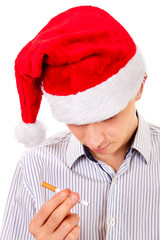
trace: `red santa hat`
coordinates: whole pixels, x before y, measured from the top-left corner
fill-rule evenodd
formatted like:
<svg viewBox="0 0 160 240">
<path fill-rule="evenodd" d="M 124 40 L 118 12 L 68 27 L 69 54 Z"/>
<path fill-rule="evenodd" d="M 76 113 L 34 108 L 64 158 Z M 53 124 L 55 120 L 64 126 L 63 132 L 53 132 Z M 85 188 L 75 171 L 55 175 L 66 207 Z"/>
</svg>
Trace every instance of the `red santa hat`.
<svg viewBox="0 0 160 240">
<path fill-rule="evenodd" d="M 75 124 L 79 125 L 102 121 L 115 115 L 121 111 L 127 106 L 128 102 L 134 98 L 138 92 L 145 75 L 146 70 L 142 55 L 130 35 L 121 24 L 105 11 L 99 8 L 91 6 L 80 6 L 65 11 L 55 17 L 37 34 L 35 38 L 26 45 L 21 51 L 17 57 L 15 63 L 15 72 L 17 85 L 20 101 L 22 118 L 23 122 L 22 127 L 17 130 L 17 135 L 20 141 L 29 146 L 34 145 L 41 141 L 45 134 L 40 124 L 36 121 L 41 102 L 42 94 L 48 99 L 54 118 L 67 124 Z"/>
</svg>

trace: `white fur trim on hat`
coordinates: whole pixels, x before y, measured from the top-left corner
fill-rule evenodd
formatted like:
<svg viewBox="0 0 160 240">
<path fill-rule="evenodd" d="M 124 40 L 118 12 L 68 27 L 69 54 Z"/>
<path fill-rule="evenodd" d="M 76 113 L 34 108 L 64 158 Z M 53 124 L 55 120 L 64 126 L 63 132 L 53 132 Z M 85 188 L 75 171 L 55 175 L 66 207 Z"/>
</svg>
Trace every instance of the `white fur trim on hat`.
<svg viewBox="0 0 160 240">
<path fill-rule="evenodd" d="M 41 122 L 37 121 L 36 122 L 31 124 L 27 124 L 23 122 L 20 122 L 18 126 L 15 129 L 15 136 L 17 140 L 17 141 L 22 143 L 27 147 L 32 147 L 37 145 L 41 143 L 45 140 L 46 131 L 45 127 Z"/>
<path fill-rule="evenodd" d="M 96 86 L 86 90 L 84 92 L 80 92 L 75 95 L 63 96 L 55 96 L 47 93 L 43 91 L 45 96 L 49 102 L 54 117 L 59 121 L 64 122 L 67 124 L 75 124 L 79 125 L 102 121 L 111 117 L 115 115 L 121 111 L 126 107 L 130 100 L 134 99 L 138 92 L 140 88 L 144 78 L 146 70 L 143 58 L 138 47 L 136 53 L 133 57 L 126 65 L 126 66 L 119 71 L 116 75 L 114 75 L 106 81 Z"/>
</svg>

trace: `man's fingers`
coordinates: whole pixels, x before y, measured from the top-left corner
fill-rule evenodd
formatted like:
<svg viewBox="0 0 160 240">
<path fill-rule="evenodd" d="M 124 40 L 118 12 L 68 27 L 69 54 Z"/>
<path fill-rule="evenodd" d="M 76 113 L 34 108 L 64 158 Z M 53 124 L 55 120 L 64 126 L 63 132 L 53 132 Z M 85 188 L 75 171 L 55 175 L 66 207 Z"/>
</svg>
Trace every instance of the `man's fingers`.
<svg viewBox="0 0 160 240">
<path fill-rule="evenodd" d="M 78 193 L 71 193 L 65 201 L 55 209 L 46 222 L 43 227 L 43 229 L 44 227 L 46 232 L 51 232 L 55 231 L 63 220 L 67 216 L 70 211 L 79 200 L 80 197 Z"/>
<path fill-rule="evenodd" d="M 31 222 L 29 228 L 31 232 L 33 230 L 31 229 L 36 229 L 42 226 L 46 221 L 55 209 L 66 200 L 69 195 L 70 194 L 68 189 L 64 190 L 63 190 L 55 195 L 55 196 L 48 201 L 41 207 L 39 211 L 34 217 Z"/>
<path fill-rule="evenodd" d="M 79 238 L 80 234 L 80 228 L 77 224 L 77 227 L 76 225 L 70 233 L 69 233 L 65 239 L 66 240 L 72 240 L 70 239 L 77 240 Z"/>
<path fill-rule="evenodd" d="M 53 239 L 58 239 L 58 234 L 57 237 L 54 236 L 60 227 L 62 233 L 64 237 L 60 239 L 65 239 L 65 238 L 76 226 L 79 220 L 79 217 L 75 214 L 71 214 L 70 210 L 74 207 L 75 204 L 79 201 L 80 197 L 78 193 L 73 193 L 69 190 L 65 189 L 58 193 L 41 207 L 39 211 L 31 221 L 29 228 L 30 233 L 37 239 L 38 238 L 43 239 L 47 237 L 50 239 L 49 236 L 53 236 Z M 73 233 L 76 231 L 75 229 Z"/>
<path fill-rule="evenodd" d="M 61 224 L 53 234 L 53 239 L 59 240 L 64 239 L 65 239 L 65 238 L 77 225 L 79 221 L 79 216 L 76 214 L 71 214 L 69 217 L 65 218 Z"/>
</svg>

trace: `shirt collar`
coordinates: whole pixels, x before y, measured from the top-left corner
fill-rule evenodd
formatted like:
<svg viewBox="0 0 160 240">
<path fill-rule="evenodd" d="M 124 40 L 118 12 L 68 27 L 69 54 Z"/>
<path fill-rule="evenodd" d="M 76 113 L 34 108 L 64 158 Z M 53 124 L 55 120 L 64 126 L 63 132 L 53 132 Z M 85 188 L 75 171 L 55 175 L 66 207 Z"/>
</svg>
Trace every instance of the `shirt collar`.
<svg viewBox="0 0 160 240">
<path fill-rule="evenodd" d="M 150 160 L 151 146 L 150 131 L 149 126 L 138 112 L 137 111 L 138 119 L 139 119 L 138 128 L 132 144 L 131 148 L 137 150 L 144 158 L 147 164 L 149 164 Z"/>
<path fill-rule="evenodd" d="M 77 138 L 72 134 L 71 135 L 68 145 L 66 153 L 67 160 L 67 164 L 69 168 L 71 168 L 75 161 L 78 160 L 79 157 L 85 154 L 84 151 L 83 146 Z"/>
<path fill-rule="evenodd" d="M 138 124 L 138 128 L 132 144 L 131 148 L 136 150 L 144 157 L 147 164 L 149 164 L 150 160 L 151 145 L 150 132 L 149 126 L 138 112 L 137 113 L 139 121 Z M 86 155 L 84 149 L 84 147 L 76 137 L 72 134 L 71 135 L 67 149 L 66 155 L 67 157 L 67 164 L 69 168 L 71 168 L 75 161 L 79 159 L 82 155 Z"/>
</svg>

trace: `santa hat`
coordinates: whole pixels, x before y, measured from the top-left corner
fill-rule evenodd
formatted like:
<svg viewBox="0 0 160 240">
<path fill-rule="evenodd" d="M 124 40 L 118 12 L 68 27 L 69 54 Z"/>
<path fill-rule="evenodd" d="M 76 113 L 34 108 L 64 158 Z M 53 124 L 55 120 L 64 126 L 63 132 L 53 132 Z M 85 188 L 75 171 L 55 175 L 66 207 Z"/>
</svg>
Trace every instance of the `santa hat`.
<svg viewBox="0 0 160 240">
<path fill-rule="evenodd" d="M 120 23 L 105 11 L 99 8 L 91 6 L 80 6 L 65 11 L 53 18 L 38 34 L 38 35 L 23 48 L 17 57 L 15 64 L 15 73 L 21 108 L 21 112 L 23 123 L 17 132 L 19 140 L 29 146 L 37 144 L 45 135 L 40 124 L 36 121 L 41 102 L 42 94 L 48 99 L 54 118 L 67 124 L 75 124 L 79 125 L 102 121 L 111 117 L 122 111 L 138 92 L 145 75 L 145 66 L 142 55 L 129 34 Z"/>
</svg>

